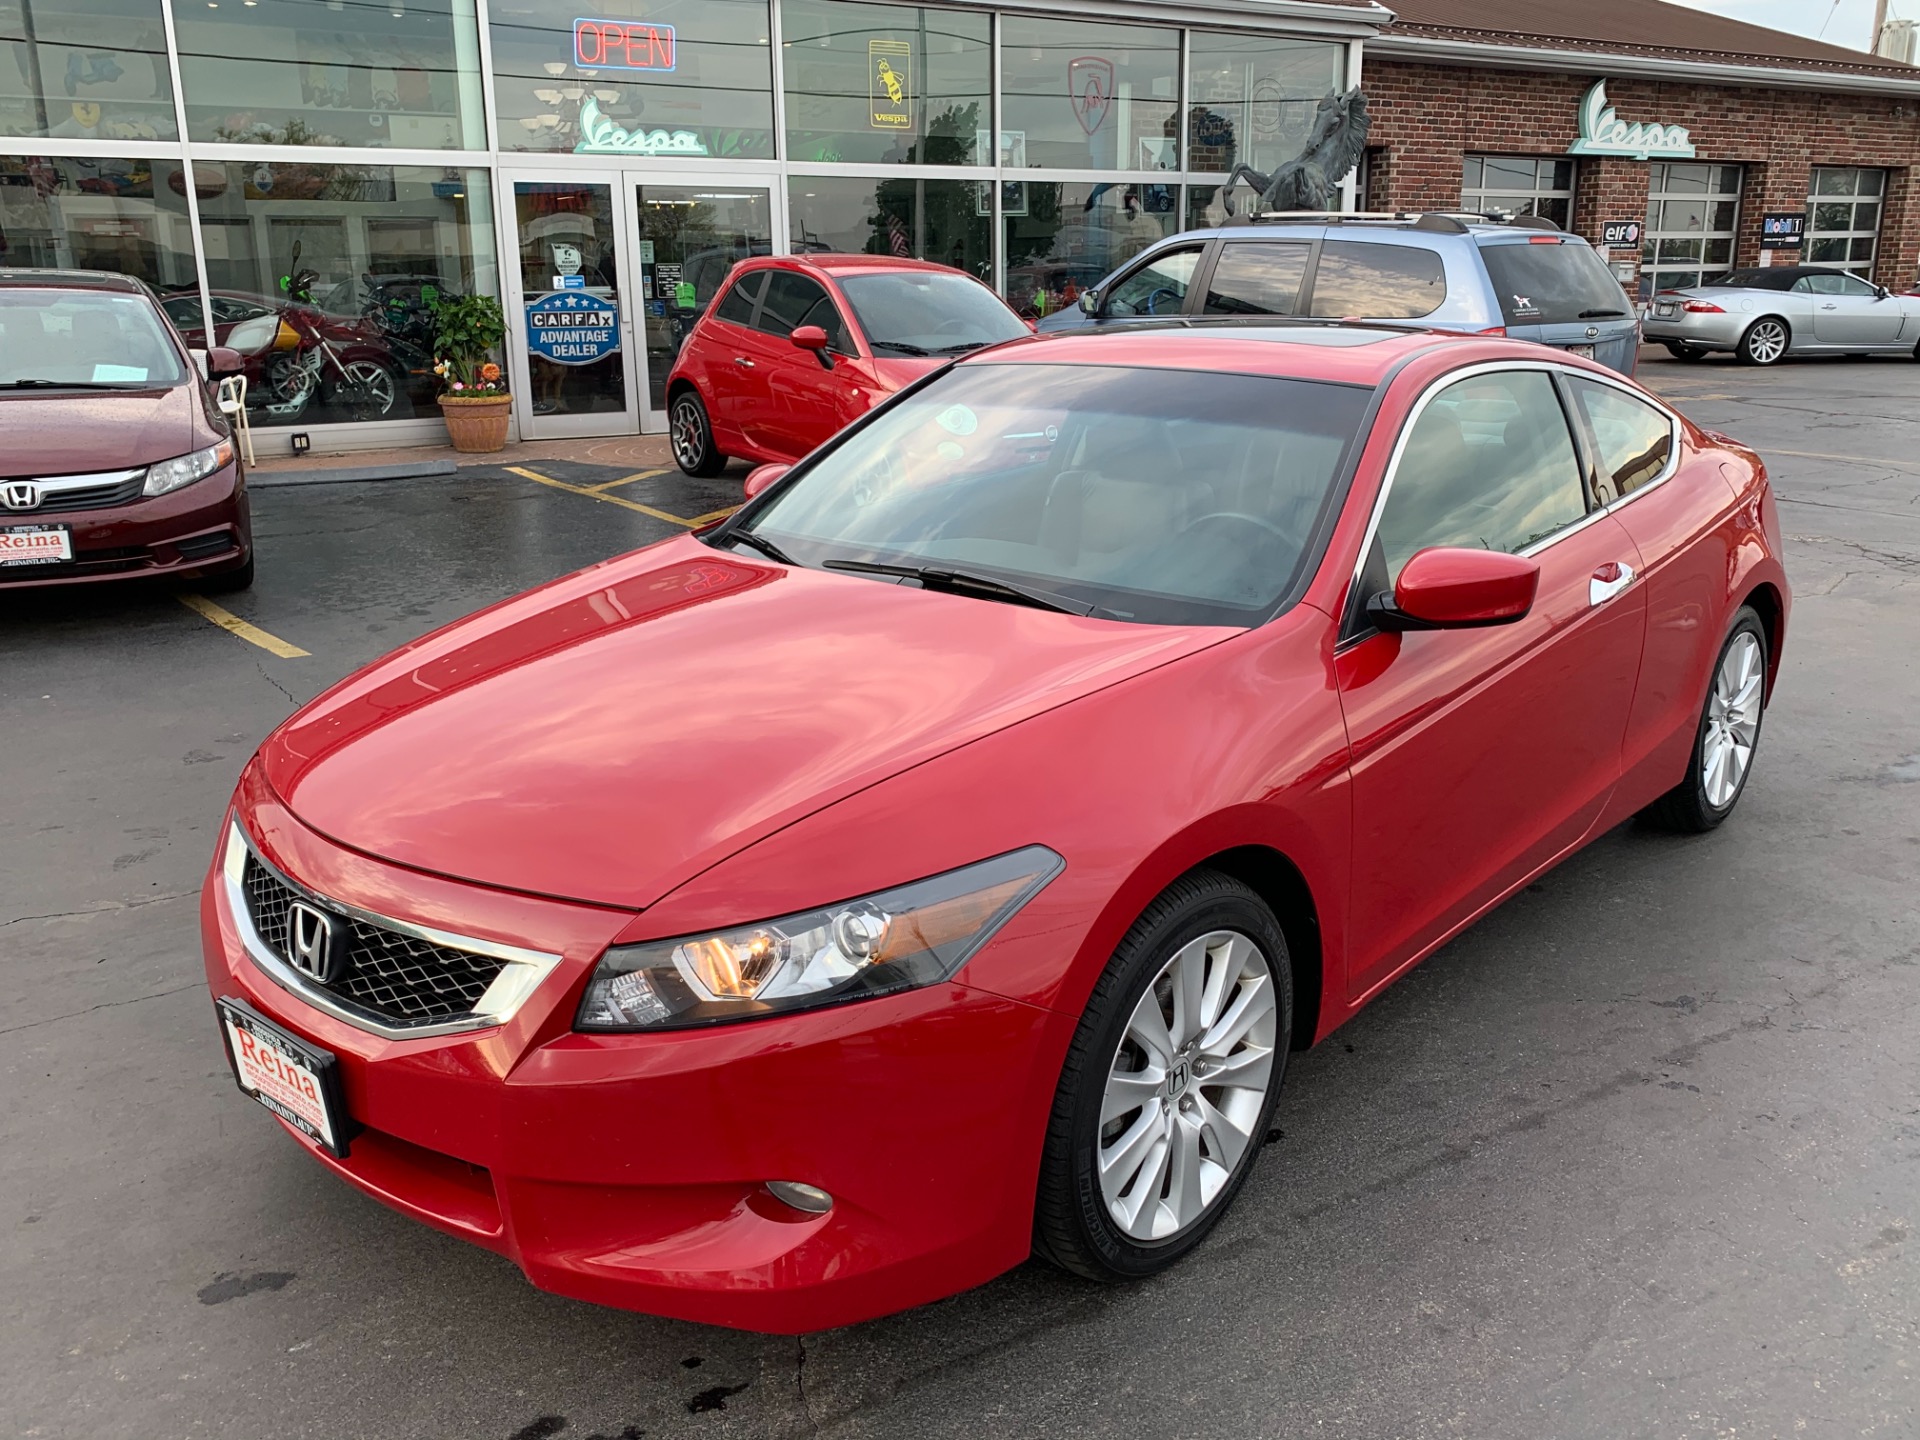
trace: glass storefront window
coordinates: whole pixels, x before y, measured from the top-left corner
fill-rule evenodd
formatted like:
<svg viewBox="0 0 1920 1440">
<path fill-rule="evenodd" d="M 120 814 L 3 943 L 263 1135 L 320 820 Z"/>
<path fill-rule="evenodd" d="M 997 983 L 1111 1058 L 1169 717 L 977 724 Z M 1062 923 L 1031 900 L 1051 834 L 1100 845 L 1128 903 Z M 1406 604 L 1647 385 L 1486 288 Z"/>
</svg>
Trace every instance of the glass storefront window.
<svg viewBox="0 0 1920 1440">
<path fill-rule="evenodd" d="M 102 140 L 178 139 L 159 0 L 0 0 L 0 135 Z"/>
<path fill-rule="evenodd" d="M 1225 173 L 1244 163 L 1265 174 L 1303 152 L 1321 98 L 1344 89 L 1346 47 L 1335 43 L 1295 41 L 1272 37 L 1194 31 L 1189 42 L 1189 170 Z"/>
<path fill-rule="evenodd" d="M 770 24 L 766 0 L 492 0 L 488 7 L 500 150 L 608 154 L 637 158 L 668 156 L 769 159 L 774 155 Z"/>
<path fill-rule="evenodd" d="M 426 149 L 485 149 L 475 0 L 243 0 L 221 5 L 181 3 L 174 8 L 190 139 L 213 142 Z"/>
<path fill-rule="evenodd" d="M 1003 210 L 1007 301 L 1024 317 L 1037 318 L 1074 304 L 1078 296 L 1149 245 L 1180 228 L 1178 187 L 1173 185 L 1117 183 L 1049 183 L 1028 181 L 1007 183 Z"/>
<path fill-rule="evenodd" d="M 782 0 L 782 28 L 788 158 L 801 162 L 970 164 L 987 162 L 985 139 L 990 125 L 991 45 L 987 14 L 835 0 Z"/>
<path fill-rule="evenodd" d="M 1017 167 L 1142 171 L 1178 169 L 1177 111 L 1178 30 L 1009 15 L 1002 20 L 1002 163 Z"/>
<path fill-rule="evenodd" d="M 217 342 L 241 349 L 247 360 L 249 415 L 255 426 L 434 417 L 437 381 L 432 372 L 432 301 L 440 295 L 498 293 L 488 172 L 465 168 L 199 161 L 195 168 Z M 189 344 L 205 345 L 204 333 L 188 333 Z"/>
<path fill-rule="evenodd" d="M 177 297 L 177 319 L 197 325 L 200 312 L 182 162 L 144 159 L 0 157 L 0 267 L 97 269 L 122 273 L 144 281 L 163 297 Z M 220 167 L 197 166 L 203 199 L 216 185 Z"/>
<path fill-rule="evenodd" d="M 637 247 L 650 405 L 657 411 L 666 410 L 665 381 L 688 334 L 718 293 L 738 260 L 772 254 L 771 191 L 765 188 L 727 185 L 686 187 L 643 184 L 636 187 Z"/>
<path fill-rule="evenodd" d="M 991 283 L 991 188 L 980 181 L 792 175 L 789 180 L 791 249 L 797 253 L 821 252 L 866 253 L 923 259 L 949 265 Z"/>
</svg>

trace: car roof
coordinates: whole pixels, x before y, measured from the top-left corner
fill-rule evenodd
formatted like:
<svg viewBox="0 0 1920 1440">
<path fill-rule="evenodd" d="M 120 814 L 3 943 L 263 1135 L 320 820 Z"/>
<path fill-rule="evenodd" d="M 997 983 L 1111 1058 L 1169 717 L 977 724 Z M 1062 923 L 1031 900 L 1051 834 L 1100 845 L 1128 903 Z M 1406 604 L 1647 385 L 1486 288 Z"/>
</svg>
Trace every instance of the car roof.
<svg viewBox="0 0 1920 1440">
<path fill-rule="evenodd" d="M 872 255 L 863 253 L 808 252 L 779 256 L 759 256 L 740 263 L 762 267 L 789 268 L 796 266 L 813 269 L 832 275 L 838 275 L 880 271 L 922 271 L 936 273 L 967 274 L 948 265 L 904 257 Z"/>
<path fill-rule="evenodd" d="M 1361 322 L 1299 321 L 1265 317 L 1259 320 L 1179 320 L 1063 330 L 1015 340 L 962 359 L 960 365 L 1016 363 L 1106 365 L 1241 373 L 1377 387 L 1408 359 L 1452 346 L 1474 345 L 1478 358 L 1540 359 L 1540 347 L 1525 342 Z"/>
<path fill-rule="evenodd" d="M 1747 288 L 1773 291 L 1789 289 L 1796 280 L 1804 276 L 1836 273 L 1841 267 L 1803 264 L 1767 267 L 1737 267 L 1713 278 L 1718 279 L 1737 275 L 1744 277 L 1740 284 L 1732 286 L 1716 285 L 1706 282 L 1695 288 Z"/>
<path fill-rule="evenodd" d="M 104 290 L 141 294 L 147 293 L 142 283 L 123 274 L 104 271 L 69 269 L 34 269 L 0 268 L 0 287 L 62 288 Z"/>
<path fill-rule="evenodd" d="M 1524 243 L 1536 236 L 1553 235 L 1579 240 L 1548 219 L 1527 217 L 1505 220 L 1472 212 L 1436 212 L 1352 213 L 1283 212 L 1237 217 L 1220 226 L 1189 229 L 1156 243 L 1156 248 L 1171 242 L 1188 242 L 1219 236 L 1232 240 L 1260 238 L 1332 238 L 1402 244 L 1410 240 L 1435 248 L 1444 243 Z"/>
</svg>

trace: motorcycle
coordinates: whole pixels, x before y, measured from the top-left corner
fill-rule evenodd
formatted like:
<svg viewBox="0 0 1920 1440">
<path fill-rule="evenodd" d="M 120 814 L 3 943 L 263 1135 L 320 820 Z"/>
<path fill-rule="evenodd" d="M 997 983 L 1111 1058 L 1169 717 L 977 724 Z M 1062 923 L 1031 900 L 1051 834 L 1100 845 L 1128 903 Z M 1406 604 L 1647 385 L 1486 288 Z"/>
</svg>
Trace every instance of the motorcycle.
<svg viewBox="0 0 1920 1440">
<path fill-rule="evenodd" d="M 363 422 L 394 418 L 404 399 L 403 371 L 392 350 L 380 337 L 366 335 L 364 328 L 325 312 L 314 297 L 313 286 L 320 279 L 316 270 L 298 268 L 301 244 L 293 244 L 291 273 L 280 280 L 287 301 L 279 311 L 279 324 L 294 333 L 294 344 L 281 344 L 267 363 L 258 408 L 272 420 L 283 423 L 304 413 L 315 400 L 354 421 Z"/>
</svg>

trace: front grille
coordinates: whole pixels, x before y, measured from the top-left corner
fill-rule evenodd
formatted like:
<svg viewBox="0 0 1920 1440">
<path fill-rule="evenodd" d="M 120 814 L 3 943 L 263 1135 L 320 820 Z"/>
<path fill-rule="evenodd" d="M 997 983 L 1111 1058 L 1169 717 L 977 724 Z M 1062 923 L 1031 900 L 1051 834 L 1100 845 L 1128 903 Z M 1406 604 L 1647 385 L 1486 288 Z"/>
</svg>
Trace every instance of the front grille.
<svg viewBox="0 0 1920 1440">
<path fill-rule="evenodd" d="M 439 1021 L 469 1015 L 507 963 L 493 957 L 450 948 L 332 911 L 347 936 L 347 960 L 341 977 L 323 988 L 362 1009 L 397 1022 Z M 250 853 L 243 878 L 249 910 L 257 935 L 274 954 L 291 963 L 288 947 L 288 910 L 295 899 L 303 898 Z"/>
<path fill-rule="evenodd" d="M 64 490 L 42 490 L 40 505 L 29 510 L 17 511 L 7 507 L 6 514 L 38 514 L 99 509 L 128 504 L 140 497 L 145 481 L 145 471 L 138 471 L 125 480 Z"/>
</svg>

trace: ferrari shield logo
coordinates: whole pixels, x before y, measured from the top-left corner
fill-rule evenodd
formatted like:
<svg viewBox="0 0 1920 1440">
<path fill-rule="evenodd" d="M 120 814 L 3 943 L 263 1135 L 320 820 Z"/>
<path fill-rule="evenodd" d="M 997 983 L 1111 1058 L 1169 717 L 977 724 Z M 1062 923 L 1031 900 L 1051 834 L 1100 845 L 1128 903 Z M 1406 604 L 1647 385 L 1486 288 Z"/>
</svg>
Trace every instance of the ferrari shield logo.
<svg viewBox="0 0 1920 1440">
<path fill-rule="evenodd" d="M 1107 120 L 1113 104 L 1115 75 L 1113 62 L 1102 57 L 1082 56 L 1069 61 L 1069 88 L 1073 111 L 1083 130 L 1090 136 L 1097 132 Z"/>
<path fill-rule="evenodd" d="M 903 131 L 912 129 L 912 48 L 908 42 L 871 38 L 868 43 L 870 92 L 870 127 L 879 130 Z"/>
</svg>

